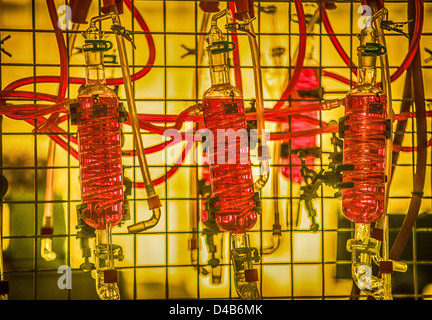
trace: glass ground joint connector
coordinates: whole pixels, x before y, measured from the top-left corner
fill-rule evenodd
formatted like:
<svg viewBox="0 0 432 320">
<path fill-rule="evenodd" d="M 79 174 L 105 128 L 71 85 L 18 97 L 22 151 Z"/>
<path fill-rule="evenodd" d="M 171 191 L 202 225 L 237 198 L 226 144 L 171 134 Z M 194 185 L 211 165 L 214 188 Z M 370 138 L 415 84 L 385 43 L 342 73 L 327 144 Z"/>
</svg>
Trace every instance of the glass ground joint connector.
<svg viewBox="0 0 432 320">
<path fill-rule="evenodd" d="M 352 265 L 351 270 L 353 279 L 357 287 L 363 292 L 377 300 L 392 300 L 391 291 L 389 277 L 395 272 L 406 272 L 407 268 L 406 263 L 390 260 L 384 260 L 380 254 L 382 241 L 380 235 L 383 232 L 375 227 L 371 232 L 369 224 L 355 224 L 355 238 L 347 241 L 346 250 L 351 253 L 352 259 Z M 379 266 L 379 277 L 372 275 L 372 264 Z"/>
<path fill-rule="evenodd" d="M 235 288 L 239 296 L 244 300 L 256 300 L 261 298 L 258 290 L 257 283 L 259 281 L 258 270 L 253 267 L 254 263 L 260 263 L 260 257 L 258 249 L 250 246 L 249 239 L 249 235 L 245 233 L 232 233 L 231 236 L 232 241 L 231 258 L 233 265 Z"/>
<path fill-rule="evenodd" d="M 123 250 L 121 246 L 114 244 L 107 244 L 103 243 L 97 245 L 95 251 L 95 257 L 99 260 L 99 264 L 101 268 L 107 268 L 103 270 L 104 278 L 103 276 L 104 283 L 117 283 L 117 270 L 108 268 L 109 267 L 109 259 L 113 259 L 115 260 L 122 261 L 124 258 Z"/>
<path fill-rule="evenodd" d="M 89 226 L 85 223 L 83 219 L 86 216 L 81 213 L 81 208 L 85 208 L 86 205 L 79 204 L 81 205 L 77 205 L 77 217 L 78 223 L 76 227 L 77 231 L 76 238 L 80 240 L 80 244 L 82 255 L 84 262 L 80 265 L 80 269 L 84 272 L 89 272 L 95 268 L 95 264 L 89 261 L 92 255 L 92 250 L 90 247 L 90 239 L 95 238 L 96 234 L 95 233 L 95 229 Z"/>
</svg>

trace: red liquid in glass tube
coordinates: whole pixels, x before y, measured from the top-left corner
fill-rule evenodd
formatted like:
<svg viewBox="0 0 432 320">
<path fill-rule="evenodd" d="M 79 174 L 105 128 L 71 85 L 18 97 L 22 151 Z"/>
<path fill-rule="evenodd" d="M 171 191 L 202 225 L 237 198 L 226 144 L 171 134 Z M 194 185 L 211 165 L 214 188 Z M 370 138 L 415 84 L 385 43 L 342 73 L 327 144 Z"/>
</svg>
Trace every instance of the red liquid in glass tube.
<svg viewBox="0 0 432 320">
<path fill-rule="evenodd" d="M 281 167 L 281 172 L 286 178 L 290 179 L 295 183 L 300 183 L 304 180 L 301 174 L 301 160 L 295 155 L 291 153 L 291 159 L 288 158 L 288 155 L 281 158 L 281 163 L 288 166 Z M 301 73 L 295 87 L 296 91 L 319 91 L 319 80 L 316 69 L 310 68 L 304 68 Z M 291 150 L 310 148 L 316 147 L 316 137 L 312 136 L 310 137 L 304 137 L 291 139 Z M 307 130 L 315 128 L 315 126 L 309 123 L 302 121 L 299 119 L 291 119 L 291 131 L 293 132 Z M 308 96 L 304 96 L 301 98 L 307 101 L 300 101 L 292 102 L 292 106 L 300 106 L 304 104 L 308 104 L 314 97 Z M 315 157 L 308 154 L 305 161 L 307 166 L 308 165 L 314 166 Z M 318 119 L 318 112 L 310 112 L 306 113 L 302 113 L 302 115 L 317 119 Z M 288 132 L 290 127 L 289 123 L 282 123 L 282 130 Z"/>
<path fill-rule="evenodd" d="M 352 95 L 348 94 L 346 98 L 345 115 L 349 117 L 344 123 L 348 128 L 344 133 L 344 150 L 343 154 L 344 164 L 349 164 L 354 165 L 354 171 L 343 171 L 343 182 L 353 183 L 353 188 L 348 188 L 342 190 L 342 206 L 344 215 L 351 221 L 357 223 L 371 223 L 379 219 L 384 212 L 385 184 L 385 163 L 386 141 L 385 131 L 386 109 L 386 97 L 383 95 L 377 96 L 372 94 L 366 95 Z"/>
<path fill-rule="evenodd" d="M 205 185 L 206 186 L 207 186 L 211 185 L 210 172 L 209 165 L 207 159 L 208 158 L 204 156 L 204 161 L 203 165 L 201 178 Z M 201 204 L 201 221 L 204 222 L 208 220 L 208 214 L 206 206 L 206 204 L 208 200 L 206 197 L 202 197 Z"/>
<path fill-rule="evenodd" d="M 81 117 L 77 120 L 78 130 L 79 158 L 82 205 L 86 203 L 86 207 L 83 211 L 87 215 L 84 221 L 90 226 L 96 229 L 105 229 L 109 223 L 113 226 L 122 221 L 123 187 L 121 149 L 121 137 L 118 110 L 118 102 L 115 97 L 99 95 L 96 100 L 93 96 L 80 96 L 77 100 L 79 107 L 77 111 Z"/>
<path fill-rule="evenodd" d="M 210 169 L 212 189 L 212 197 L 218 196 L 219 200 L 214 206 L 220 207 L 220 211 L 215 213 L 216 222 L 221 230 L 236 233 L 245 232 L 253 227 L 257 219 L 257 213 L 254 211 L 255 203 L 253 199 L 254 195 L 253 181 L 248 144 L 241 146 L 241 139 L 249 139 L 241 134 L 247 132 L 246 128 L 243 98 L 203 98 L 203 109 L 206 128 L 210 130 L 213 134 L 213 141 L 208 142 L 214 146 L 213 150 L 209 150 L 208 156 L 210 160 Z M 224 140 L 218 139 L 218 129 L 226 132 Z M 235 143 L 235 148 L 231 145 Z"/>
</svg>

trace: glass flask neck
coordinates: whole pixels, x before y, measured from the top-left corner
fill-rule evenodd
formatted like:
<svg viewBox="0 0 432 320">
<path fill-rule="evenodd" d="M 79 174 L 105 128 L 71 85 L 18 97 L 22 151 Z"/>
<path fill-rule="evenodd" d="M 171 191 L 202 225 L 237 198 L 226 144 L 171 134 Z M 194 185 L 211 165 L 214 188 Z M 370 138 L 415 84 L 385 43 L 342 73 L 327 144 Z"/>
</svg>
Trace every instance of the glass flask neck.
<svg viewBox="0 0 432 320">
<path fill-rule="evenodd" d="M 376 67 L 372 66 L 368 66 L 370 67 L 360 67 L 358 70 L 358 85 L 365 85 L 376 86 Z"/>
<path fill-rule="evenodd" d="M 97 84 L 105 84 L 106 80 L 105 79 L 105 70 L 102 64 L 97 66 L 93 65 L 89 66 L 90 65 L 86 66 L 86 85 Z"/>
<path fill-rule="evenodd" d="M 85 53 L 86 71 L 86 85 L 93 84 L 105 84 L 105 71 L 103 59 L 104 59 L 104 53 L 101 51 L 89 51 Z"/>
<path fill-rule="evenodd" d="M 358 85 L 363 85 L 376 86 L 376 63 L 377 55 L 382 53 L 378 50 L 379 46 L 376 42 L 376 37 L 374 29 L 368 28 L 364 28 L 361 33 L 360 40 L 360 45 L 358 48 Z"/>
<path fill-rule="evenodd" d="M 227 65 L 219 65 L 215 66 L 210 67 L 210 74 L 211 82 L 212 86 L 224 84 L 228 84 L 230 81 L 229 77 L 229 73 Z"/>
</svg>

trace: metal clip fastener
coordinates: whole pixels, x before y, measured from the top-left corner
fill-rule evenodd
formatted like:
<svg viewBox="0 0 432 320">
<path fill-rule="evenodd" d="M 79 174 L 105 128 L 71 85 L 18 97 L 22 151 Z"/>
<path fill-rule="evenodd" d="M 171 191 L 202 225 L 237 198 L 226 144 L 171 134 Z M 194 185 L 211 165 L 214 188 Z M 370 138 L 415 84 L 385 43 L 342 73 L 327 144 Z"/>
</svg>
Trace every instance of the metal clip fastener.
<svg viewBox="0 0 432 320">
<path fill-rule="evenodd" d="M 393 31 L 402 34 L 406 37 L 409 38 L 409 36 L 407 33 L 400 29 L 401 28 L 405 25 L 413 21 L 412 18 L 411 20 L 404 22 L 395 22 L 387 20 L 385 20 L 381 21 L 381 28 L 388 31 Z"/>
<path fill-rule="evenodd" d="M 385 47 L 380 44 L 376 43 L 372 43 L 368 42 L 363 49 L 363 54 L 366 55 L 381 55 L 386 53 L 386 47 Z"/>
<path fill-rule="evenodd" d="M 85 44 L 83 46 L 83 51 L 86 52 L 91 52 L 106 51 L 110 50 L 113 46 L 112 42 L 111 42 L 107 40 L 85 40 Z"/>
<path fill-rule="evenodd" d="M 121 36 L 122 36 L 130 42 L 132 42 L 131 43 L 135 50 L 136 48 L 136 47 L 130 34 L 124 27 L 118 24 L 114 24 L 111 26 L 111 30 L 115 33 Z"/>
<path fill-rule="evenodd" d="M 212 43 L 209 49 L 210 50 L 212 54 L 220 54 L 220 53 L 233 51 L 235 48 L 236 47 L 234 42 L 226 41 L 217 41 Z"/>
</svg>

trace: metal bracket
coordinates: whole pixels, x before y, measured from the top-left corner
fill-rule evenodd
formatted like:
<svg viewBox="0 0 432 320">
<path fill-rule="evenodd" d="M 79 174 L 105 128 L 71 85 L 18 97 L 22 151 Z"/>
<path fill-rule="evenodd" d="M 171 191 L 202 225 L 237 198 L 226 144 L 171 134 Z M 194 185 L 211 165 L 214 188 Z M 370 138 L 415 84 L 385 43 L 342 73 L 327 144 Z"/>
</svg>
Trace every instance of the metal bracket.
<svg viewBox="0 0 432 320">
<path fill-rule="evenodd" d="M 8 52 L 3 48 L 2 49 L 1 45 L 3 45 L 5 41 L 11 38 L 11 35 L 8 35 L 0 41 L 0 47 L 0 51 L 7 55 L 7 56 L 12 57 L 12 54 Z"/>
<path fill-rule="evenodd" d="M 111 26 L 111 30 L 115 33 L 123 37 L 131 43 L 134 49 L 136 49 L 136 45 L 135 45 L 133 40 L 129 31 L 128 31 L 122 26 L 118 24 L 114 24 Z"/>
<path fill-rule="evenodd" d="M 181 43 L 181 47 L 185 49 L 186 50 L 186 54 L 185 52 L 181 57 L 181 58 L 185 58 L 187 56 L 192 55 L 196 55 L 196 49 L 192 49 L 187 47 L 186 45 L 182 44 Z"/>
<path fill-rule="evenodd" d="M 405 22 L 395 22 L 387 20 L 383 20 L 381 23 L 381 28 L 388 31 L 393 31 L 399 33 L 403 35 L 407 38 L 409 38 L 409 36 L 407 33 L 400 29 L 401 28 L 407 24 L 413 21 L 413 19 L 411 19 Z"/>
<path fill-rule="evenodd" d="M 231 254 L 233 258 L 232 260 L 239 263 L 240 264 L 243 262 L 251 260 L 253 262 L 258 263 L 260 262 L 260 258 L 259 251 L 257 248 L 253 247 L 243 247 L 241 248 L 235 248 L 231 250 Z M 239 268 L 235 269 L 239 271 Z"/>
<path fill-rule="evenodd" d="M 369 237 L 362 242 L 358 240 L 354 239 L 350 239 L 347 241 L 346 248 L 348 252 L 352 252 L 355 249 L 363 251 L 369 253 L 373 255 L 379 255 L 379 248 L 378 250 L 379 245 L 379 241 L 376 239 Z"/>
<path fill-rule="evenodd" d="M 111 245 L 105 244 L 100 244 L 96 247 L 95 251 L 95 255 L 100 259 L 107 260 L 110 251 L 114 259 L 121 261 L 124 259 L 123 250 L 121 246 L 120 245 L 112 244 Z"/>
<path fill-rule="evenodd" d="M 128 113 L 126 108 L 124 106 L 122 102 L 120 102 L 118 107 L 117 110 L 119 114 L 119 122 L 121 123 L 126 121 L 128 117 Z"/>
<path fill-rule="evenodd" d="M 253 36 L 254 36 L 248 29 L 249 24 L 254 20 L 257 18 L 255 17 L 254 17 L 249 20 L 245 22 L 234 22 L 226 24 L 226 26 L 225 26 L 228 31 L 236 31 L 236 30 L 245 32 Z"/>
<path fill-rule="evenodd" d="M 69 105 L 70 113 L 71 125 L 77 125 L 77 122 L 80 117 L 80 113 L 76 111 L 79 107 L 80 106 L 79 103 L 72 103 Z"/>
</svg>

